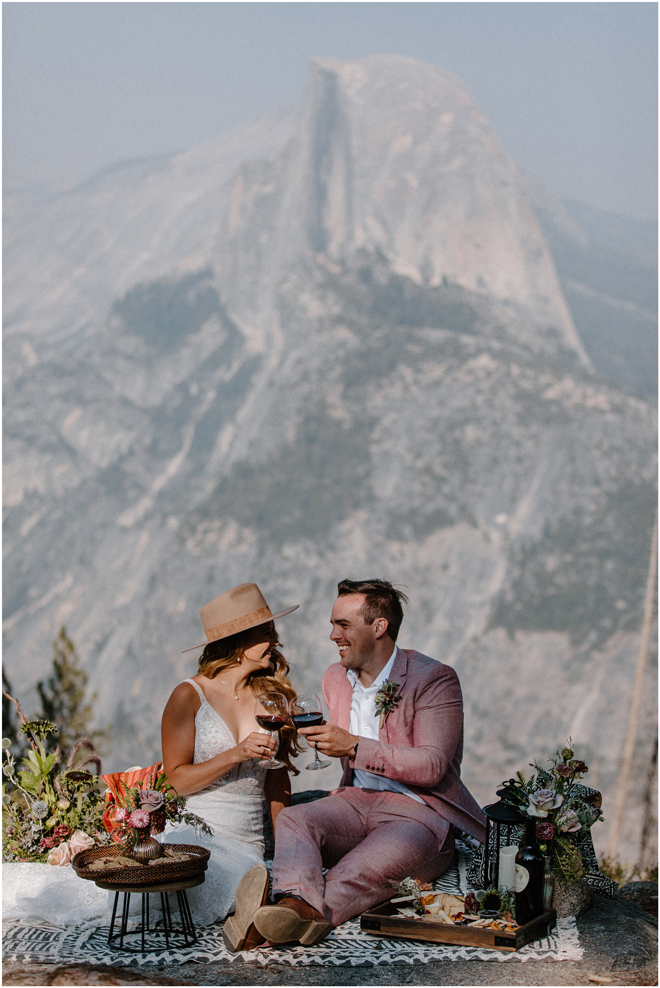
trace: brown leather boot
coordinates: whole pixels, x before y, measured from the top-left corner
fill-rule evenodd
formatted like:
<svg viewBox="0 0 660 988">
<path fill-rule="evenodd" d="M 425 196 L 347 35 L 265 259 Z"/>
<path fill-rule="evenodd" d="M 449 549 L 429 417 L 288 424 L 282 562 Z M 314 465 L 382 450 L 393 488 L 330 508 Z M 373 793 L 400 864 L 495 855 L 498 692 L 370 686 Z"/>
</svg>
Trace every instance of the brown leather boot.
<svg viewBox="0 0 660 988">
<path fill-rule="evenodd" d="M 325 938 L 331 932 L 331 925 L 320 912 L 303 900 L 292 896 L 284 896 L 277 905 L 260 907 L 254 915 L 254 924 L 261 935 L 271 943 L 277 944 L 296 941 L 305 946 L 310 946 Z"/>
<path fill-rule="evenodd" d="M 236 892 L 236 912 L 226 920 L 223 929 L 223 938 L 226 948 L 232 952 L 243 950 L 250 950 L 264 942 L 264 938 L 256 929 L 253 923 L 253 918 L 256 911 L 267 902 L 269 886 L 269 874 L 267 868 L 263 865 L 257 865 L 247 871 L 239 883 Z"/>
</svg>

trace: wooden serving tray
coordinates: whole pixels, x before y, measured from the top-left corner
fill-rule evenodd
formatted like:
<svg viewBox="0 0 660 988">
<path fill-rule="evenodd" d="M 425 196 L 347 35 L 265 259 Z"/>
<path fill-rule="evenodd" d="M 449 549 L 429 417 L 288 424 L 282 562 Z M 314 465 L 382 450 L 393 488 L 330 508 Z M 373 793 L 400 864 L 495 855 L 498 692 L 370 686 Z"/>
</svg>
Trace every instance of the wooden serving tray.
<svg viewBox="0 0 660 988">
<path fill-rule="evenodd" d="M 404 916 L 397 913 L 395 906 L 387 902 L 361 915 L 361 930 L 374 935 L 390 938 L 403 938 L 507 951 L 517 951 L 528 943 L 546 937 L 556 924 L 556 910 L 547 910 L 531 921 L 512 932 L 462 926 L 455 926 Z"/>
</svg>

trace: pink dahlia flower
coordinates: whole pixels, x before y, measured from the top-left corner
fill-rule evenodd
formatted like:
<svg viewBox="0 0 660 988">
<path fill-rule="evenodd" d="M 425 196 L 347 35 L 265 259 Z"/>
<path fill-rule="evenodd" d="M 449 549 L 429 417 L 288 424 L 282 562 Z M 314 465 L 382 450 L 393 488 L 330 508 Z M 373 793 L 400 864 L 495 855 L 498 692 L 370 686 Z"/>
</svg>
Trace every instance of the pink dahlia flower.
<svg viewBox="0 0 660 988">
<path fill-rule="evenodd" d="M 142 829 L 149 826 L 150 820 L 150 815 L 146 810 L 138 809 L 132 812 L 128 818 L 128 822 L 131 827 L 138 829 Z"/>
</svg>

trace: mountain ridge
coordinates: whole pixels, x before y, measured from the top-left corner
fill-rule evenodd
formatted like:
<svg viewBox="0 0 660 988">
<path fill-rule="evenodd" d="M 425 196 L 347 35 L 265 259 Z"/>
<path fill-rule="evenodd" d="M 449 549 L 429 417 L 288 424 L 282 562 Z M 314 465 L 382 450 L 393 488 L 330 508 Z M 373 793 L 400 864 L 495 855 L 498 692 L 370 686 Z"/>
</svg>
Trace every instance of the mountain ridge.
<svg viewBox="0 0 660 988">
<path fill-rule="evenodd" d="M 21 243 L 48 243 L 59 213 L 50 210 L 8 241 L 5 418 L 5 651 L 10 680 L 21 694 L 45 671 L 51 637 L 66 622 L 99 697 L 99 718 L 115 723 L 115 768 L 158 754 L 158 718 L 170 689 L 193 669 L 180 650 L 199 638 L 197 609 L 229 586 L 257 579 L 273 608 L 302 604 L 282 628 L 298 688 L 318 689 L 322 668 L 337 657 L 325 635 L 337 580 L 377 574 L 411 590 L 402 642 L 457 666 L 466 701 L 465 777 L 484 803 L 504 775 L 555 748 L 570 731 L 598 768 L 606 798 L 613 788 L 626 715 L 620 699 L 632 681 L 653 516 L 655 422 L 652 404 L 606 381 L 593 370 L 568 313 L 551 255 L 529 204 L 526 184 L 462 89 L 441 70 L 416 65 L 407 89 L 399 79 L 410 62 L 381 56 L 358 63 L 327 63 L 314 67 L 303 111 L 248 125 L 220 155 L 221 140 L 171 165 L 168 175 L 180 198 L 167 201 L 155 175 L 112 222 L 113 196 L 87 228 L 95 200 L 65 199 L 71 213 L 48 270 L 31 269 L 36 254 Z M 640 759 L 650 757 L 652 700 L 647 696 Z M 633 782 L 636 799 L 645 784 L 641 766 Z"/>
</svg>

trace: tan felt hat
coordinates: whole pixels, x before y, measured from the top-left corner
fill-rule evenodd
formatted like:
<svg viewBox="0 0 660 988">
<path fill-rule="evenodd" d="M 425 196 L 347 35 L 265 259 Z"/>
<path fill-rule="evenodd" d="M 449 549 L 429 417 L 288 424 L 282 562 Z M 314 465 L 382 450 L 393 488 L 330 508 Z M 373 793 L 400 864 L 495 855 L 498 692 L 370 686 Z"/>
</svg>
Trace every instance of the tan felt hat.
<svg viewBox="0 0 660 988">
<path fill-rule="evenodd" d="M 256 584 L 248 583 L 237 586 L 222 594 L 206 605 L 199 611 L 206 636 L 206 641 L 181 651 L 186 652 L 279 618 L 297 609 L 299 604 L 273 614 Z"/>
</svg>

